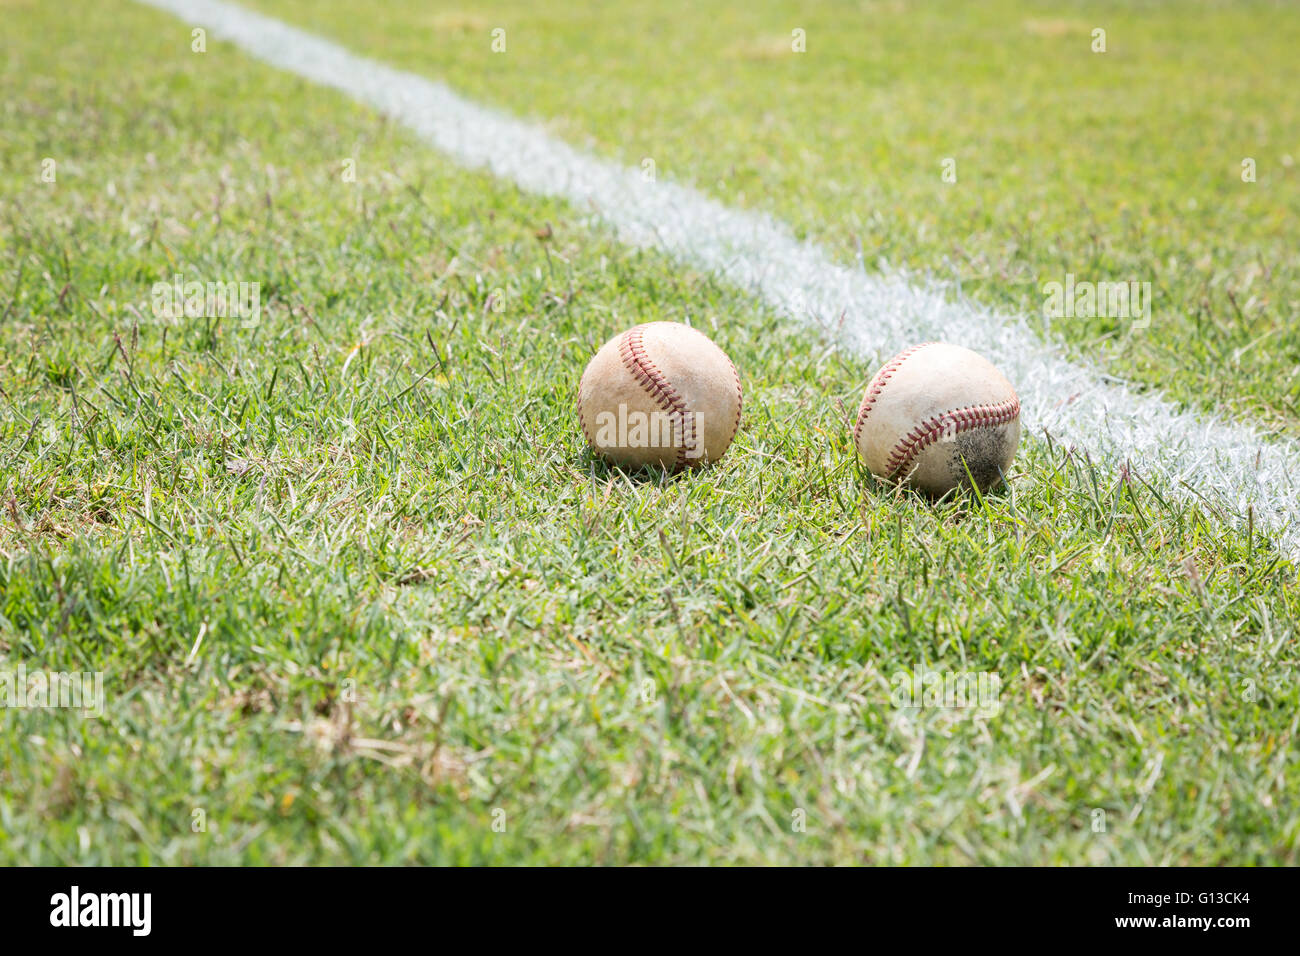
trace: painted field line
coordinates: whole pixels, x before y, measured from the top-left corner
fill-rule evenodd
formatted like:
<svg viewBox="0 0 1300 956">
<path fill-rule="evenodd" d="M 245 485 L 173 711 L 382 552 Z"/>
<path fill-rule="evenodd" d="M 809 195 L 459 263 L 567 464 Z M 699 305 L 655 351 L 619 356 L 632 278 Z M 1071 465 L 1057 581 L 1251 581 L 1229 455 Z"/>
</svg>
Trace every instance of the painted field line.
<svg viewBox="0 0 1300 956">
<path fill-rule="evenodd" d="M 530 192 L 563 198 L 601 218 L 628 244 L 653 247 L 755 294 L 778 312 L 806 321 L 813 315 L 833 325 L 840 316 L 847 344 L 866 356 L 884 358 L 911 342 L 941 338 L 983 352 L 1008 375 L 1021 395 L 1025 428 L 1083 448 L 1113 466 L 1128 460 L 1143 476 L 1160 478 L 1177 495 L 1198 494 L 1239 519 L 1253 505 L 1256 525 L 1269 530 L 1287 555 L 1300 560 L 1300 450 L 1290 440 L 1269 441 L 1250 427 L 1182 410 L 1150 393 L 1140 395 L 1095 370 L 1062 357 L 1017 318 L 1001 316 L 966 301 L 950 301 L 939 290 L 837 264 L 815 244 L 797 240 L 787 228 L 767 215 L 732 209 L 689 188 L 664 182 L 646 182 L 639 171 L 587 155 L 527 123 L 462 98 L 442 83 L 388 67 L 277 20 L 219 0 L 139 0 L 175 15 L 273 66 L 340 91 L 403 123 L 459 164 L 488 170 Z"/>
</svg>

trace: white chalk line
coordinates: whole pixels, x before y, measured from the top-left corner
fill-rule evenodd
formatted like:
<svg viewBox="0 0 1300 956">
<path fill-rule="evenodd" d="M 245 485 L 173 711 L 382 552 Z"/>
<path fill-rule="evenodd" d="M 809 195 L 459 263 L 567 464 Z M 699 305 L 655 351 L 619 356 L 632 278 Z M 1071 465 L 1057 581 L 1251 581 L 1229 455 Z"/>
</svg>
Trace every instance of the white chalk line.
<svg viewBox="0 0 1300 956">
<path fill-rule="evenodd" d="M 796 239 L 788 228 L 765 214 L 732 209 L 686 186 L 646 180 L 639 171 L 587 155 L 528 123 L 467 100 L 442 83 L 385 66 L 283 22 L 219 0 L 139 0 L 173 14 L 273 66 L 339 91 L 405 124 L 439 150 L 466 167 L 486 169 L 532 193 L 562 198 L 601 217 L 627 245 L 653 247 L 755 294 L 779 313 L 806 322 L 813 315 L 841 323 L 848 346 L 883 358 L 918 340 L 941 339 L 979 350 L 1004 371 L 1020 392 L 1025 428 L 1087 449 L 1098 460 L 1129 463 L 1146 477 L 1158 476 L 1177 496 L 1200 495 L 1239 520 L 1253 507 L 1256 527 L 1271 531 L 1284 554 L 1300 559 L 1300 451 L 1291 440 L 1267 440 L 1252 427 L 1182 410 L 1155 394 L 1142 394 L 1062 356 L 1019 318 L 1002 316 L 965 300 L 951 301 L 940 289 L 916 287 L 897 275 L 875 275 L 839 264 L 815 244 Z"/>
</svg>

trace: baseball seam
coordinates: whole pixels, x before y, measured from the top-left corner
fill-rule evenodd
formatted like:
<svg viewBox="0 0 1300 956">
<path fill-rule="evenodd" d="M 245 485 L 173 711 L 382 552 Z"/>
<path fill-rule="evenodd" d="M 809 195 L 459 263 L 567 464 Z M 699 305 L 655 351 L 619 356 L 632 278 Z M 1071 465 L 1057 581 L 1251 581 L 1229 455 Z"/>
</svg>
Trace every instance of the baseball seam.
<svg viewBox="0 0 1300 956">
<path fill-rule="evenodd" d="M 975 405 L 949 410 L 935 415 L 918 425 L 895 445 L 885 467 L 886 477 L 893 478 L 913 463 L 918 455 L 946 433 L 955 435 L 978 428 L 1000 426 L 1013 420 L 1020 414 L 1020 402 L 1014 398 L 1000 403 Z"/>
<path fill-rule="evenodd" d="M 731 437 L 733 440 L 738 432 L 742 416 L 743 402 L 743 393 L 740 379 L 739 372 L 734 362 L 733 363 L 728 356 L 728 363 L 731 368 L 735 382 L 737 395 L 737 409 Z"/>
<path fill-rule="evenodd" d="M 860 448 L 860 435 L 868 415 L 891 377 L 902 365 L 906 360 L 922 350 L 937 343 L 933 342 L 926 342 L 909 347 L 895 356 L 878 371 L 869 384 L 859 409 L 853 435 L 855 448 Z"/>
<path fill-rule="evenodd" d="M 685 402 L 649 357 L 643 342 L 644 326 L 636 326 L 623 334 L 620 338 L 618 349 L 624 365 L 661 408 L 675 416 L 679 424 L 678 430 L 680 439 L 676 449 L 676 467 L 690 466 L 691 462 L 686 451 L 696 446 L 695 423 Z"/>
</svg>

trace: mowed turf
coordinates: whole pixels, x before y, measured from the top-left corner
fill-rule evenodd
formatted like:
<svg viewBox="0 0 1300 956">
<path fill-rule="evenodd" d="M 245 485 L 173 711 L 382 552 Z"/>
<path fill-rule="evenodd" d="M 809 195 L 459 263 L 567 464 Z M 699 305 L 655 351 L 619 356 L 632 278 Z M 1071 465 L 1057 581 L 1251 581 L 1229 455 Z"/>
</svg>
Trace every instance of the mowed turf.
<svg viewBox="0 0 1300 956">
<path fill-rule="evenodd" d="M 967 863 L 1295 863 L 1299 852 L 1295 568 L 1269 544 L 1079 451 L 1032 440 L 1020 452 L 1010 491 L 935 504 L 875 484 L 856 467 L 845 421 L 878 357 L 852 357 L 708 278 L 613 244 L 578 211 L 455 169 L 388 121 L 215 43 L 193 55 L 187 25 L 132 4 L 4 2 L 8 52 L 0 101 L 0 667 L 104 672 L 107 711 L 98 721 L 49 708 L 0 711 L 0 860 L 12 863 L 580 862 Z M 581 367 L 606 336 L 652 318 L 690 322 L 710 333 L 741 367 L 747 398 L 743 430 L 721 466 L 676 478 L 611 472 L 585 452 L 571 404 Z M 265 312 L 255 329 L 228 319 L 156 320 L 149 289 L 179 272 L 195 279 L 261 281 Z M 893 706 L 891 681 L 918 668 L 999 676 L 998 713 Z M 41 182 L 41 159 L 57 160 L 57 183 Z"/>
<path fill-rule="evenodd" d="M 771 211 L 846 262 L 887 263 L 925 281 L 942 282 L 1003 310 L 1026 313 L 1077 357 L 1199 408 L 1244 417 L 1297 437 L 1300 430 L 1300 6 L 1271 0 L 1115 3 L 1002 0 L 919 2 L 844 0 L 809 5 L 779 0 L 693 3 L 689 9 L 580 0 L 560 5 L 511 0 L 472 4 L 393 0 L 379 17 L 359 14 L 355 0 L 249 0 L 250 4 L 400 67 L 445 80 L 456 89 L 540 122 L 563 138 L 635 167 L 651 158 L 659 177 L 691 184 L 728 203 Z M 1068 274 L 1080 281 L 1149 281 L 1153 312 L 1148 329 L 1114 317 L 1043 319 L 1045 282 L 1066 283 Z M 504 30 L 505 52 L 493 52 L 493 30 Z M 1095 29 L 1105 30 L 1105 52 L 1093 52 Z M 792 52 L 795 29 L 803 30 L 804 53 Z M 1254 161 L 1254 183 L 1241 179 L 1246 159 Z M 943 180 L 946 160 L 953 160 L 956 183 Z"/>
</svg>

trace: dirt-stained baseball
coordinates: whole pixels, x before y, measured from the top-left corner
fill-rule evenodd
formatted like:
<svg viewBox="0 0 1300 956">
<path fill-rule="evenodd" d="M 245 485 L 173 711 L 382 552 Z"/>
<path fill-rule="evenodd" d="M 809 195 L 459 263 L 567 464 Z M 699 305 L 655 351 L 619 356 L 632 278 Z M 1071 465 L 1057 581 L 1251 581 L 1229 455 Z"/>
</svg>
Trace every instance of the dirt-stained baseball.
<svg viewBox="0 0 1300 956">
<path fill-rule="evenodd" d="M 1018 445 L 1020 430 L 1020 402 L 1008 379 L 986 359 L 965 347 L 933 342 L 912 346 L 890 359 L 870 381 L 859 409 L 853 435 L 857 454 L 876 477 L 902 482 L 932 495 L 941 495 L 960 485 L 969 484 L 966 471 L 982 491 L 994 486 L 1007 472 Z"/>
<path fill-rule="evenodd" d="M 695 467 L 720 459 L 731 443 L 739 426 L 743 400 L 738 370 L 725 353 L 704 334 L 687 325 L 658 320 L 633 327 L 607 342 L 589 362 L 580 381 L 577 404 L 582 429 L 590 446 L 614 464 L 631 469 L 653 464 L 672 470 Z"/>
</svg>

